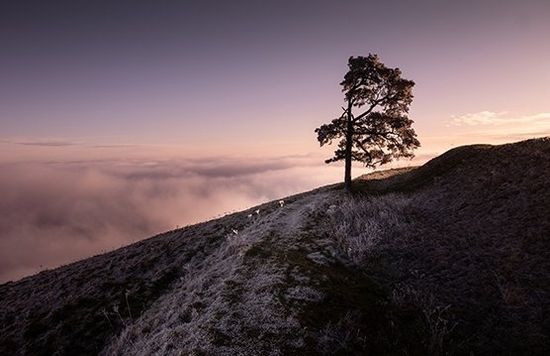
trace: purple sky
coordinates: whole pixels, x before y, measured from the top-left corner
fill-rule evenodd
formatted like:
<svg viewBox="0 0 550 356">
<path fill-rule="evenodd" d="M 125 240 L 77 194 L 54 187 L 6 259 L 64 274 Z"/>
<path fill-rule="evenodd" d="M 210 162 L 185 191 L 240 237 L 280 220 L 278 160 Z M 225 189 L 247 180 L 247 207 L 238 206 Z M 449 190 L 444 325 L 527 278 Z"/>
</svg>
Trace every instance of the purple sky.
<svg viewBox="0 0 550 356">
<path fill-rule="evenodd" d="M 204 220 L 221 213 L 342 179 L 341 168 L 324 166 L 323 159 L 331 156 L 331 148 L 319 149 L 313 129 L 339 115 L 344 101 L 339 86 L 349 56 L 376 53 L 387 66 L 402 68 L 403 76 L 416 82 L 410 114 L 422 145 L 417 163 L 457 145 L 472 143 L 499 143 L 550 135 L 550 20 L 550 4 L 547 0 L 453 1 L 430 0 L 338 1 L 211 1 L 205 0 L 133 1 L 33 1 L 20 0 L 0 2 L 0 190 L 3 196 L 0 206 L 0 281 L 38 271 L 38 265 L 51 267 L 136 240 L 178 225 Z M 354 175 L 365 172 L 356 167 Z"/>
</svg>

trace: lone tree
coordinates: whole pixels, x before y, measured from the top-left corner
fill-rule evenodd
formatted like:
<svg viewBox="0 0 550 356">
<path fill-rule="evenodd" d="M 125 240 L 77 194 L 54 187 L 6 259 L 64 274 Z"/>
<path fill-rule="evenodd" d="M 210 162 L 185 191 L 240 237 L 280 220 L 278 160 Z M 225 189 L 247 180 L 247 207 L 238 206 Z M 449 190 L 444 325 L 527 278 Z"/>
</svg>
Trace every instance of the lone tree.
<svg viewBox="0 0 550 356">
<path fill-rule="evenodd" d="M 333 140 L 341 138 L 333 157 L 324 161 L 328 163 L 345 160 L 345 172 L 344 179 L 346 191 L 351 191 L 351 174 L 352 160 L 363 162 L 365 166 L 371 168 L 391 162 L 394 158 L 407 157 L 414 157 L 413 150 L 420 146 L 414 130 L 411 126 L 413 122 L 407 115 L 413 97 L 412 88 L 415 84 L 412 80 L 403 79 L 399 68 L 392 69 L 387 67 L 381 62 L 376 54 L 370 54 L 366 57 L 361 56 L 349 58 L 348 63 L 349 70 L 341 83 L 347 107 L 343 107 L 343 112 L 340 117 L 333 119 L 331 123 L 323 125 L 315 130 L 320 145 L 331 144 Z M 357 115 L 352 112 L 354 108 L 365 110 Z"/>
</svg>

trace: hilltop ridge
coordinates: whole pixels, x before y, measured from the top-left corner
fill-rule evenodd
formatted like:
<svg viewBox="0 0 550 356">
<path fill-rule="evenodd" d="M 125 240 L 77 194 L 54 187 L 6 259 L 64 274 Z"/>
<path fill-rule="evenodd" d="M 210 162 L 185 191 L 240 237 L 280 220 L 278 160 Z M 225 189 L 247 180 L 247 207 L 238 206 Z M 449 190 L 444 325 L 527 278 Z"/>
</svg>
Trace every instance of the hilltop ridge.
<svg viewBox="0 0 550 356">
<path fill-rule="evenodd" d="M 479 145 L 457 147 L 421 166 L 364 176 L 355 180 L 356 196 L 346 196 L 340 183 L 271 202 L 221 218 L 160 234 L 129 246 L 17 281 L 0 285 L 0 353 L 18 355 L 80 355 L 279 354 L 436 354 L 543 354 L 550 349 L 550 286 L 547 276 L 550 266 L 550 179 L 550 138 L 544 138 L 497 146 Z"/>
</svg>

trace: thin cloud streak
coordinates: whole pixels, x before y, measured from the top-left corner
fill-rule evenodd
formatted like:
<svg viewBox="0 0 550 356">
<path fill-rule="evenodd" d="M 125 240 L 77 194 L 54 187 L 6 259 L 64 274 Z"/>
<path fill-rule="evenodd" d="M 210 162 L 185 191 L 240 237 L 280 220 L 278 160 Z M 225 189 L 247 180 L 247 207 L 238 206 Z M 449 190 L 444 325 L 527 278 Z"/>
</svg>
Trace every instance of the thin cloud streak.
<svg viewBox="0 0 550 356">
<path fill-rule="evenodd" d="M 0 203 L 0 282 L 17 279 L 47 268 L 51 268 L 125 245 L 176 227 L 207 220 L 234 211 L 340 180 L 340 167 L 325 167 L 315 159 L 305 156 L 246 161 L 219 159 L 211 159 L 205 162 L 180 160 L 123 162 L 106 160 L 93 162 L 0 164 L 0 189 L 5 193 Z"/>
<path fill-rule="evenodd" d="M 0 143 L 7 144 L 27 146 L 51 147 L 58 147 L 73 146 L 78 145 L 77 143 L 68 141 L 60 140 L 0 140 Z"/>
<path fill-rule="evenodd" d="M 71 146 L 75 145 L 74 143 L 58 141 L 51 141 L 49 142 L 18 142 L 17 144 L 29 146 L 33 146 L 52 147 L 60 147 Z"/>
</svg>

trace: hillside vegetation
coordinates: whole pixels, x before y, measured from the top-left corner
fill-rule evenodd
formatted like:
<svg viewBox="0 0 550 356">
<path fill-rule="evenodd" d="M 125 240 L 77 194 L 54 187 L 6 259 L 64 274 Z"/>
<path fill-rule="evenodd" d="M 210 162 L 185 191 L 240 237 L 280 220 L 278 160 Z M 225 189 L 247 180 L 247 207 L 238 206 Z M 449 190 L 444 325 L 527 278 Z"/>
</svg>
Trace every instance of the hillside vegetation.
<svg viewBox="0 0 550 356">
<path fill-rule="evenodd" d="M 545 138 L 498 146 L 478 145 L 455 148 L 421 167 L 383 171 L 361 177 L 354 182 L 356 195 L 345 195 L 340 184 L 324 187 L 203 223 L 171 231 L 112 252 L 17 281 L 0 285 L 0 355 L 328 355 L 339 354 L 402 355 L 519 355 L 546 355 L 550 347 L 550 138 Z"/>
</svg>

